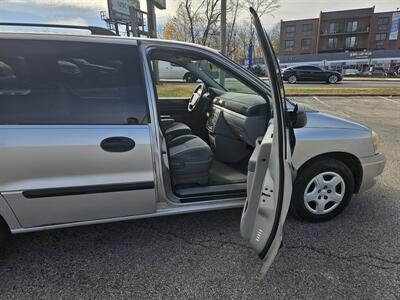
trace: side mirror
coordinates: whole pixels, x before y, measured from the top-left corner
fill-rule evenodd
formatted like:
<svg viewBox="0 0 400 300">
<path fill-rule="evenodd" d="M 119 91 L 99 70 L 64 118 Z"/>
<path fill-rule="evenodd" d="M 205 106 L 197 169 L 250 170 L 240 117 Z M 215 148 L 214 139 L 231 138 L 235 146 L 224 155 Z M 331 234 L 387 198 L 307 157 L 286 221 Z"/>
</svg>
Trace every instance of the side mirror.
<svg viewBox="0 0 400 300">
<path fill-rule="evenodd" d="M 289 120 L 292 127 L 293 128 L 302 128 L 306 126 L 307 122 L 307 116 L 306 107 L 302 104 L 296 104 L 294 110 L 290 112 L 289 113 Z"/>
</svg>

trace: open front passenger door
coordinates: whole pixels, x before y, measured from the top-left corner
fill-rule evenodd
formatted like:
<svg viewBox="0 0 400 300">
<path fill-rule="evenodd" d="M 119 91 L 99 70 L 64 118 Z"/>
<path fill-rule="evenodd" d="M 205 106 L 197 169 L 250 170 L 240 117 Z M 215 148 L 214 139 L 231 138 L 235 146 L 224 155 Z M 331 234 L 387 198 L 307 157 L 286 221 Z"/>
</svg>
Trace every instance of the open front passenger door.
<svg viewBox="0 0 400 300">
<path fill-rule="evenodd" d="M 247 197 L 241 220 L 241 235 L 258 254 L 263 261 L 263 265 L 260 274 L 264 275 L 273 261 L 281 245 L 283 225 L 287 214 L 290 203 L 292 187 L 291 153 L 289 143 L 289 136 L 284 106 L 284 94 L 282 80 L 278 63 L 269 39 L 262 27 L 259 19 L 254 9 L 250 7 L 250 10 L 259 41 L 263 51 L 267 72 L 270 82 L 270 98 L 273 109 L 273 116 L 264 137 L 258 141 L 249 163 L 247 186 Z"/>
</svg>

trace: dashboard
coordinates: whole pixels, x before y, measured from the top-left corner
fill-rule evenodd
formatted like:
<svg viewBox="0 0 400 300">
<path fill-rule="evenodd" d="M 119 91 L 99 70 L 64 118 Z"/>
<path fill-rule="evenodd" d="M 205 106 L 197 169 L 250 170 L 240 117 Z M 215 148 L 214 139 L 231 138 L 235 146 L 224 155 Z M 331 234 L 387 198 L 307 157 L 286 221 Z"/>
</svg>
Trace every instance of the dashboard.
<svg viewBox="0 0 400 300">
<path fill-rule="evenodd" d="M 269 106 L 263 97 L 257 95 L 226 92 L 215 96 L 207 113 L 207 121 L 206 126 L 208 133 L 211 146 L 222 161 L 229 162 L 238 162 L 245 157 L 248 152 L 249 148 L 254 148 L 257 138 L 265 134 L 270 116 L 270 111 Z"/>
</svg>

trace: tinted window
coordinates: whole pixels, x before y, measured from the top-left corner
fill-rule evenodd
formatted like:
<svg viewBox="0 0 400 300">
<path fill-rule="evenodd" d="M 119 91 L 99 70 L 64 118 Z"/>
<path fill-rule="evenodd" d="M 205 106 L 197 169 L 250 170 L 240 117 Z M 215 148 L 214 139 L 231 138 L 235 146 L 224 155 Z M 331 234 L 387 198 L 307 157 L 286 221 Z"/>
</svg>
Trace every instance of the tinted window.
<svg viewBox="0 0 400 300">
<path fill-rule="evenodd" d="M 307 66 L 307 68 L 306 66 L 307 70 L 314 71 L 321 71 L 321 69 L 317 67 L 313 66 Z"/>
<path fill-rule="evenodd" d="M 0 50 L 0 123 L 5 124 L 142 124 L 148 123 L 146 99 L 142 74 L 139 65 L 139 58 L 136 46 L 52 41 L 30 41 L 2 40 L 3 45 Z"/>
</svg>

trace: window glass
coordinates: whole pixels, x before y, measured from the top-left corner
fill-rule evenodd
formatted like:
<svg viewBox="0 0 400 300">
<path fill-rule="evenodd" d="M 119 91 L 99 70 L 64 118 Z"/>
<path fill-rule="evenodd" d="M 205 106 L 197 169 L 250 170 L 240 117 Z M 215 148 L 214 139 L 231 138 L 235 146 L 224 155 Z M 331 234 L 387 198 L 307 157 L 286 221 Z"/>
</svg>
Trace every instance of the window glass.
<svg viewBox="0 0 400 300">
<path fill-rule="evenodd" d="M 307 48 L 311 46 L 311 39 L 303 39 L 302 38 L 301 43 L 302 48 Z"/>
<path fill-rule="evenodd" d="M 135 46 L 70 42 L 46 41 L 10 40 L 3 43 L 8 46 L 0 48 L 0 123 L 5 124 L 143 124 L 148 122 L 146 97 L 141 69 L 137 65 L 139 59 Z"/>
<path fill-rule="evenodd" d="M 387 25 L 389 22 L 389 17 L 379 17 L 378 20 L 378 25 Z"/>
<path fill-rule="evenodd" d="M 313 29 L 313 24 L 303 24 L 303 30 L 304 32 L 308 31 L 312 31 Z"/>
<path fill-rule="evenodd" d="M 255 91 L 241 81 L 234 75 L 206 59 L 197 59 L 183 56 L 178 58 L 171 58 L 171 60 L 182 60 L 179 62 L 174 62 L 190 73 L 195 82 L 185 82 L 181 80 L 166 80 L 161 77 L 161 72 L 159 69 L 160 75 L 160 79 L 156 84 L 158 98 L 168 99 L 168 97 L 190 97 L 197 86 L 202 82 L 208 83 L 210 86 L 231 92 L 249 94 L 255 94 Z M 153 62 L 159 62 L 160 65 L 161 60 L 153 60 Z"/>
<path fill-rule="evenodd" d="M 353 22 L 348 22 L 347 25 L 347 32 L 354 32 L 358 31 L 358 22 L 356 21 L 351 21 Z"/>
<path fill-rule="evenodd" d="M 385 33 L 377 33 L 375 36 L 375 40 L 378 41 L 382 41 L 386 40 L 387 34 Z"/>
<path fill-rule="evenodd" d="M 332 23 L 330 24 L 329 25 L 329 33 L 338 33 L 339 31 L 339 24 L 337 23 Z"/>
<path fill-rule="evenodd" d="M 293 48 L 295 44 L 294 40 L 286 40 L 285 43 L 285 48 Z"/>
<path fill-rule="evenodd" d="M 356 37 L 354 36 L 350 36 L 352 37 L 346 37 L 345 44 L 347 48 L 352 48 L 357 47 Z"/>
<path fill-rule="evenodd" d="M 296 32 L 296 25 L 287 25 L 286 28 L 286 33 L 292 33 Z"/>
<path fill-rule="evenodd" d="M 312 71 L 321 71 L 321 69 L 317 67 L 313 66 L 307 66 L 307 68 L 306 66 L 307 70 Z"/>
<path fill-rule="evenodd" d="M 328 43 L 328 47 L 331 48 L 337 48 L 337 43 L 338 39 L 336 38 L 329 38 Z"/>
</svg>

